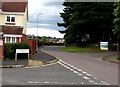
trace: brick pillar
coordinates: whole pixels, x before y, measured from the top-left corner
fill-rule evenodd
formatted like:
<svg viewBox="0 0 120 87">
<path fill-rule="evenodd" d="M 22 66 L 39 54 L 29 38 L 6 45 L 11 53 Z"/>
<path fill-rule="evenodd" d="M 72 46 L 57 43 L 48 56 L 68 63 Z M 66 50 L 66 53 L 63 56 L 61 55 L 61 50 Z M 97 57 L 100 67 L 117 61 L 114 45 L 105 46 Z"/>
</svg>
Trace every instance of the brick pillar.
<svg viewBox="0 0 120 87">
<path fill-rule="evenodd" d="M 4 60 L 4 39 L 0 39 L 0 60 Z"/>
<path fill-rule="evenodd" d="M 26 40 L 26 41 L 30 48 L 30 54 L 31 56 L 35 54 L 36 50 L 36 40 Z"/>
</svg>

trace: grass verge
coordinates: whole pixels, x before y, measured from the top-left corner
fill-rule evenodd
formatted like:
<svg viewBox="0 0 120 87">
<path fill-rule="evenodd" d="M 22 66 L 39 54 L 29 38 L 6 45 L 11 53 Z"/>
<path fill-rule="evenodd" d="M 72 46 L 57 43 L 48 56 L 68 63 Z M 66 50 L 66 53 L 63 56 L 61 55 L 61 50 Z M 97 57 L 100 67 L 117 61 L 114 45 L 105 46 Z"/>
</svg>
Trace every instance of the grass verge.
<svg viewBox="0 0 120 87">
<path fill-rule="evenodd" d="M 71 52 L 104 52 L 96 48 L 87 48 L 75 47 L 64 47 L 59 49 L 62 51 Z"/>
<path fill-rule="evenodd" d="M 120 60 L 120 56 L 116 59 L 119 60 Z"/>
</svg>

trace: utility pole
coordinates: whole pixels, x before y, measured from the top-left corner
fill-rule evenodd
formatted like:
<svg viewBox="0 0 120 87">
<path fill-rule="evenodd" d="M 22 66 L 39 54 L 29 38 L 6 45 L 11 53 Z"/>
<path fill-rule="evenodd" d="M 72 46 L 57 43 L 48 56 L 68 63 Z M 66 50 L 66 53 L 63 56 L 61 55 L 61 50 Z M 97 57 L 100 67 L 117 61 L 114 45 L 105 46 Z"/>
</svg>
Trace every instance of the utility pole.
<svg viewBox="0 0 120 87">
<path fill-rule="evenodd" d="M 37 24 L 36 37 L 36 51 L 38 51 L 38 31 L 39 19 L 39 15 L 42 15 L 42 13 L 38 13 L 37 16 Z"/>
</svg>

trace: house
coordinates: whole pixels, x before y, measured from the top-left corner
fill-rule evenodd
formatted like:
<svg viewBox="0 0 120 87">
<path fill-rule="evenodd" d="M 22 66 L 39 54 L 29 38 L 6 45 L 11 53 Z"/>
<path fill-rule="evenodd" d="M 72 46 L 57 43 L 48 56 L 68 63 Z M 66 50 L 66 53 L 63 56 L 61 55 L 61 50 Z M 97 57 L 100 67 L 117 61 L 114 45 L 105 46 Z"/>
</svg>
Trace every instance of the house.
<svg viewBox="0 0 120 87">
<path fill-rule="evenodd" d="M 28 15 L 28 0 L 0 0 L 0 31 L 1 35 L 3 33 L 4 35 L 2 39 L 0 37 L 0 40 L 4 42 L 5 43 L 14 43 L 25 42 L 29 45 L 30 49 L 30 55 L 34 55 L 36 51 L 36 40 L 30 40 L 26 39 L 27 35 L 26 34 L 27 27 Z M 1 45 L 0 48 L 0 58 L 3 59 L 4 59 L 4 45 Z"/>
<path fill-rule="evenodd" d="M 7 0 L 2 0 L 1 4 L 0 5 L 0 32 L 3 32 L 4 34 L 5 41 L 3 42 L 8 43 L 12 43 L 21 42 L 25 40 L 26 34 L 27 25 L 28 15 L 28 2 L 25 0 L 25 2 L 15 2 L 16 1 L 14 0 L 14 2 L 8 2 Z"/>
</svg>

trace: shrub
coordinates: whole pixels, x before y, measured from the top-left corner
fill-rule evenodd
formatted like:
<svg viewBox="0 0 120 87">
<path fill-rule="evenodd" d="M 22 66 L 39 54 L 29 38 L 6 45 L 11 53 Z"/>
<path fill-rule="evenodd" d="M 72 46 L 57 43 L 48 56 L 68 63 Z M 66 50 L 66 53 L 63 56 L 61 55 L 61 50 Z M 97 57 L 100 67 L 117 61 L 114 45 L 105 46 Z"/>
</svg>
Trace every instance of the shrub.
<svg viewBox="0 0 120 87">
<path fill-rule="evenodd" d="M 116 59 L 119 60 L 120 60 L 120 56 Z"/>
<path fill-rule="evenodd" d="M 24 42 L 20 43 L 5 43 L 4 47 L 6 48 L 4 50 L 5 58 L 9 58 L 12 59 L 10 60 L 15 59 L 15 55 L 16 49 L 29 49 L 29 45 L 26 43 L 22 43 Z M 23 54 L 20 58 L 24 57 L 24 54 Z M 25 53 L 25 55 L 26 55 L 26 54 Z"/>
</svg>

